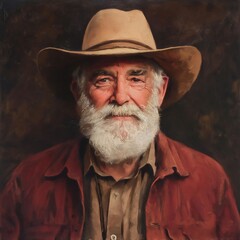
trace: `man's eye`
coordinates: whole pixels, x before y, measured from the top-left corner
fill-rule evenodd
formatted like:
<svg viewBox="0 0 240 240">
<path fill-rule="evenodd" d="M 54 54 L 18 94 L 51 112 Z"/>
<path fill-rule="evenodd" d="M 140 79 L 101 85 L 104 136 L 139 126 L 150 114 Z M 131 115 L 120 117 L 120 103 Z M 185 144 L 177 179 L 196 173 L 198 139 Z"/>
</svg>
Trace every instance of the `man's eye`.
<svg viewBox="0 0 240 240">
<path fill-rule="evenodd" d="M 131 87 L 137 89 L 141 89 L 145 88 L 146 83 L 145 78 L 139 77 L 134 77 L 136 76 L 129 78 L 129 83 Z"/>
<path fill-rule="evenodd" d="M 99 78 L 101 79 L 97 79 L 95 82 L 95 86 L 100 87 L 109 86 L 113 83 L 112 82 L 110 78 Z"/>
<path fill-rule="evenodd" d="M 136 82 L 141 82 L 142 80 L 138 78 L 134 78 L 136 77 L 132 78 L 131 77 L 131 81 Z"/>
<path fill-rule="evenodd" d="M 130 79 L 131 85 L 144 85 L 145 83 L 145 81 L 143 79 L 135 77 L 134 77 Z"/>
</svg>

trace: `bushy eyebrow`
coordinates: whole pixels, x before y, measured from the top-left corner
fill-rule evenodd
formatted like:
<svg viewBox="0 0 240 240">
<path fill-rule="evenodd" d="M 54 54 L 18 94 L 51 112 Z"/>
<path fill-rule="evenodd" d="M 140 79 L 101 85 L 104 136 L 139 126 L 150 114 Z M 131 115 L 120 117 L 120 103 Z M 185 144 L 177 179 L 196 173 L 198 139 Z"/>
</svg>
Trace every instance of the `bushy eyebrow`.
<svg viewBox="0 0 240 240">
<path fill-rule="evenodd" d="M 110 71 L 103 69 L 98 69 L 96 70 L 91 74 L 90 79 L 93 79 L 99 76 L 114 76 L 114 73 Z M 143 76 L 147 74 L 147 69 L 143 68 L 139 69 L 131 69 L 127 71 L 127 75 L 130 76 Z"/>
<path fill-rule="evenodd" d="M 109 71 L 102 69 L 100 69 L 95 71 L 91 74 L 91 78 L 94 78 L 100 76 L 104 76 L 102 75 L 107 76 L 112 76 L 113 74 Z"/>
<path fill-rule="evenodd" d="M 132 69 L 128 71 L 128 75 L 131 76 L 137 76 L 146 75 L 147 71 L 146 69 Z"/>
</svg>

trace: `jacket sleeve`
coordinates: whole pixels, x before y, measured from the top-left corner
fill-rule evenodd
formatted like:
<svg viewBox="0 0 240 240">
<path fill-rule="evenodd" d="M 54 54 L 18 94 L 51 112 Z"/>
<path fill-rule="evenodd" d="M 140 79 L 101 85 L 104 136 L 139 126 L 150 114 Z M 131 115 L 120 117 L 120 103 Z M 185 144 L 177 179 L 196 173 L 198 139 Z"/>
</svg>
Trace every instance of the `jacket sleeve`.
<svg viewBox="0 0 240 240">
<path fill-rule="evenodd" d="M 226 177 L 221 186 L 219 202 L 219 207 L 217 216 L 218 218 L 218 238 L 221 239 L 236 240 L 240 239 L 240 221 L 239 214 L 233 194 L 231 186 L 228 178 Z"/>
<path fill-rule="evenodd" d="M 16 240 L 20 239 L 20 209 L 21 205 L 20 201 L 21 197 L 21 190 L 18 181 L 12 178 L 6 185 L 2 192 L 1 191 L 0 200 L 0 240 Z"/>
</svg>

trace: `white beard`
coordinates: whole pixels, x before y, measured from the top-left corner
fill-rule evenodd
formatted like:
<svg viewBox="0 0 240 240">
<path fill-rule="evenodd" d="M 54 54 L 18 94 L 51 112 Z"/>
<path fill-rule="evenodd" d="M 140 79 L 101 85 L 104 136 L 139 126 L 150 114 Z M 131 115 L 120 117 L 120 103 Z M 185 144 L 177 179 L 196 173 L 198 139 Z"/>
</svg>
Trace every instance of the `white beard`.
<svg viewBox="0 0 240 240">
<path fill-rule="evenodd" d="M 147 149 L 159 130 L 160 119 L 157 104 L 157 88 L 153 93 L 151 98 L 148 104 L 144 110 L 142 110 L 134 104 L 125 104 L 121 106 L 110 104 L 98 110 L 97 111 L 83 92 L 81 95 L 78 104 L 80 115 L 80 130 L 83 135 L 89 139 L 89 142 L 95 151 L 95 154 L 104 162 L 108 164 L 117 164 L 125 161 L 129 159 L 138 159 Z M 131 120 L 119 120 L 108 118 L 112 115 L 121 116 L 131 115 L 136 116 Z"/>
</svg>

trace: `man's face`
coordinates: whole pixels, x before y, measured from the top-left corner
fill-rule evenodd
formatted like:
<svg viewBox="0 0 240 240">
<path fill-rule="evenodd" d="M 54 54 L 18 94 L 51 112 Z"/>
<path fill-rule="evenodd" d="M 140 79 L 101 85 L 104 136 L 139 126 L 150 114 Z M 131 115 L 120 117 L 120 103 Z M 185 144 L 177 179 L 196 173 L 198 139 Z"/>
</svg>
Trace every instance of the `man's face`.
<svg viewBox="0 0 240 240">
<path fill-rule="evenodd" d="M 86 88 L 86 92 L 90 100 L 97 110 L 106 105 L 111 104 L 115 104 L 121 106 L 127 103 L 137 105 L 140 109 L 144 110 L 152 94 L 153 86 L 154 86 L 153 79 L 153 71 L 151 66 L 147 60 L 136 58 L 127 59 L 125 58 L 117 58 L 105 59 L 103 58 L 89 65 L 86 70 L 86 77 L 87 81 Z M 158 93 L 163 94 L 163 90 L 161 88 Z M 120 118 L 123 120 L 129 118 L 126 116 Z M 115 116 L 116 119 L 120 117 Z"/>
<path fill-rule="evenodd" d="M 89 143 L 95 150 L 95 152 L 104 162 L 113 164 L 122 162 L 128 159 L 136 159 L 146 151 L 159 129 L 160 122 L 158 109 L 162 102 L 167 84 L 167 80 L 162 77 L 160 71 L 157 75 L 153 70 L 153 65 L 148 60 L 141 58 L 102 58 L 90 64 L 84 70 L 81 88 L 82 92 L 76 91 L 76 82 L 72 84 L 72 89 L 78 104 L 78 110 L 80 114 L 80 129 L 82 134 L 89 139 Z M 155 84 L 156 79 L 158 79 L 158 83 L 163 82 L 163 84 Z"/>
</svg>

